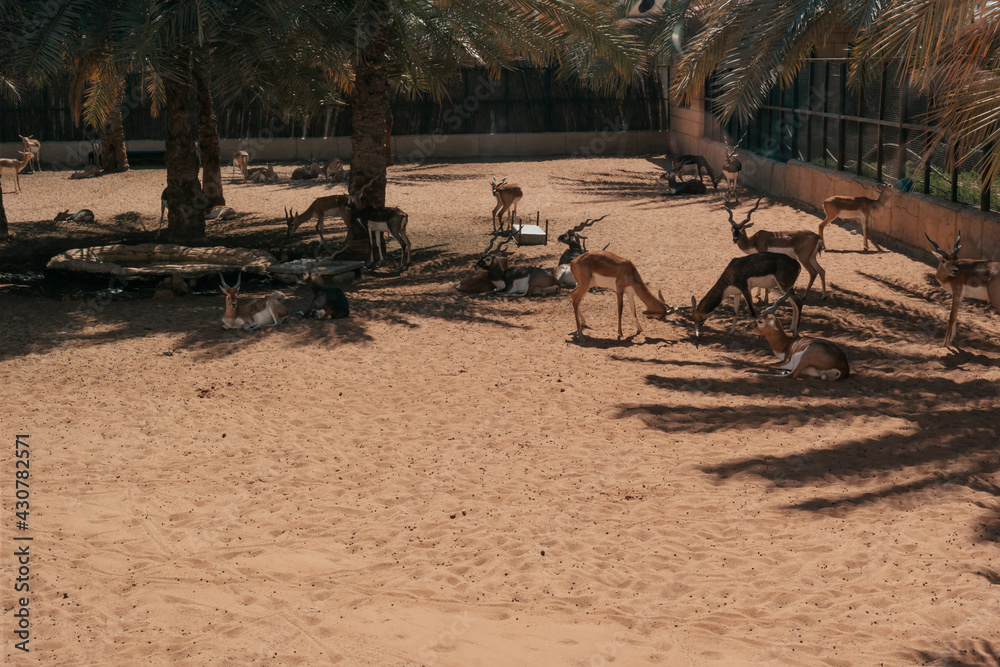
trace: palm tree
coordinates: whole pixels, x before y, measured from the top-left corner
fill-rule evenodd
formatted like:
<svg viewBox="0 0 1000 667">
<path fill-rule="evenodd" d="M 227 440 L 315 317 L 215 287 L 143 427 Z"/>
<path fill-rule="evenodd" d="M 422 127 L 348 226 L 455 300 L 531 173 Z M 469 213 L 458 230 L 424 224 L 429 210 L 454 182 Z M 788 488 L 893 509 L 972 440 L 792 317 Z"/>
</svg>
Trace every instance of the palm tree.
<svg viewBox="0 0 1000 667">
<path fill-rule="evenodd" d="M 756 0 L 723 3 L 700 0 L 665 0 L 661 15 L 646 19 L 650 47 L 675 59 L 678 71 L 671 93 L 676 101 L 686 101 L 699 91 L 710 74 L 717 75 L 721 90 L 715 111 L 723 122 L 734 116 L 742 120 L 750 120 L 775 85 L 790 86 L 808 57 L 836 29 L 846 29 L 852 37 L 851 85 L 856 85 L 891 62 L 900 62 L 899 70 L 932 97 L 927 122 L 940 128 L 936 139 L 954 145 L 958 162 L 983 150 L 982 169 L 987 182 L 1000 174 L 1000 42 L 994 37 L 1000 24 L 1000 4 L 986 0 L 893 0 L 879 4 L 864 0 L 795 0 L 779 3 Z M 683 43 L 683 52 L 676 37 L 695 24 Z"/>
</svg>

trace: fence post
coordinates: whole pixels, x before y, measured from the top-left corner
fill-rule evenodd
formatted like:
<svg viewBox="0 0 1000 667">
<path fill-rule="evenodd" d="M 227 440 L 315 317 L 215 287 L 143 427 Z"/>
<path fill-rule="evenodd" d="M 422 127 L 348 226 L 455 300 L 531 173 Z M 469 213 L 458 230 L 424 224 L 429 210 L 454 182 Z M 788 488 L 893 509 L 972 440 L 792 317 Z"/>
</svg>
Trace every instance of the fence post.
<svg viewBox="0 0 1000 667">
<path fill-rule="evenodd" d="M 877 156 L 876 180 L 880 182 L 883 180 L 884 140 L 884 127 L 887 90 L 888 65 L 884 65 L 881 72 L 878 116 L 877 135 L 877 146 L 876 150 Z"/>
<path fill-rule="evenodd" d="M 846 122 L 844 118 L 846 114 L 846 79 L 847 63 L 844 61 L 840 63 L 840 75 L 839 79 L 840 89 L 840 104 L 838 122 L 839 129 L 838 134 L 837 161 L 837 171 L 844 171 L 845 167 L 846 151 Z"/>
<path fill-rule="evenodd" d="M 952 146 L 952 158 L 951 189 L 951 202 L 957 202 L 958 198 L 958 176 L 959 172 L 958 155 L 958 144 L 956 140 Z"/>
<path fill-rule="evenodd" d="M 906 177 L 907 145 L 907 131 L 904 126 L 907 119 L 908 111 L 908 82 L 905 76 L 900 76 L 900 104 L 898 128 L 897 164 L 896 179 L 902 179 Z"/>
<path fill-rule="evenodd" d="M 986 173 L 992 165 L 990 159 L 986 158 L 983 162 L 984 172 L 981 178 L 980 210 L 984 212 L 989 212 L 991 208 L 991 195 L 992 179 L 987 179 Z M 993 142 L 988 142 L 984 147 L 984 156 L 988 156 L 992 154 L 994 147 Z"/>
<path fill-rule="evenodd" d="M 857 175 L 862 176 L 863 143 L 863 125 L 861 119 L 863 107 L 864 85 L 863 81 L 859 83 L 858 93 L 857 116 L 857 160 L 856 169 Z"/>
</svg>

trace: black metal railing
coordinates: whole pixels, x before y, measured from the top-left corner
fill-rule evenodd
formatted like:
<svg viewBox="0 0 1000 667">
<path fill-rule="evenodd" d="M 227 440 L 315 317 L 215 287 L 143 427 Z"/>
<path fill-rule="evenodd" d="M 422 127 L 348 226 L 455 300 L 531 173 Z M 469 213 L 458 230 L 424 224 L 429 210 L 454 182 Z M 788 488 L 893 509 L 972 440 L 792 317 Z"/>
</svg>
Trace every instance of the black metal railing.
<svg viewBox="0 0 1000 667">
<path fill-rule="evenodd" d="M 985 183 L 977 167 L 982 156 L 978 153 L 949 166 L 948 151 L 953 150 L 947 143 L 933 142 L 937 129 L 924 123 L 929 103 L 893 65 L 886 67 L 873 81 L 854 89 L 847 85 L 849 60 L 844 59 L 810 59 L 791 87 L 773 89 L 754 119 L 745 124 L 732 120 L 722 128 L 712 114 L 720 89 L 717 81 L 711 79 L 706 86 L 706 136 L 718 140 L 744 138 L 740 147 L 779 162 L 794 159 L 887 182 L 900 183 L 916 191 L 979 207 L 983 211 L 1000 211 L 1000 182 Z"/>
</svg>

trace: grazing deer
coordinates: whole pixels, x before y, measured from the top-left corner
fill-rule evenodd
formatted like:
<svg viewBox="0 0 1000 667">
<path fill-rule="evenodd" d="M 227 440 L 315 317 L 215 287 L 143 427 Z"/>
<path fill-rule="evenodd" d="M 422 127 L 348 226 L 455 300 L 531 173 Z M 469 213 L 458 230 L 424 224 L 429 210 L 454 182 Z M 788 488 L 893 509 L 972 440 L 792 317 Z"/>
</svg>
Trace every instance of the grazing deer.
<svg viewBox="0 0 1000 667">
<path fill-rule="evenodd" d="M 346 176 L 346 172 L 344 168 L 343 163 L 339 158 L 332 158 L 321 167 L 321 171 L 324 175 L 324 179 L 328 182 L 331 178 L 334 180 L 344 180 Z"/>
<path fill-rule="evenodd" d="M 322 245 L 326 246 L 324 234 L 324 222 L 325 216 L 340 216 L 349 227 L 351 218 L 351 201 L 348 195 L 332 195 L 315 199 L 308 209 L 298 214 L 286 208 L 285 213 L 287 228 L 286 238 L 290 239 L 292 235 L 299 226 L 313 217 L 317 217 L 317 230 L 320 236 Z"/>
<path fill-rule="evenodd" d="M 825 226 L 837 218 L 849 218 L 860 219 L 862 223 L 863 243 L 863 250 L 868 252 L 868 230 L 872 213 L 885 204 L 891 193 L 891 185 L 882 186 L 876 199 L 863 196 L 852 197 L 844 196 L 833 196 L 824 200 L 823 207 L 825 214 L 825 218 L 819 225 L 818 233 L 823 239 Z"/>
<path fill-rule="evenodd" d="M 963 297 L 988 301 L 1000 312 L 1000 262 L 993 262 L 985 260 L 959 260 L 958 256 L 961 240 L 961 232 L 959 231 L 952 251 L 948 253 L 944 251 L 925 233 L 928 240 L 934 248 L 933 254 L 939 261 L 935 277 L 942 287 L 951 292 L 953 299 L 949 321 L 943 344 L 947 347 L 953 342 L 956 330 L 957 314 Z"/>
<path fill-rule="evenodd" d="M 679 181 L 675 179 L 673 174 L 668 174 L 668 189 L 666 194 L 675 196 L 688 195 L 698 195 L 705 194 L 708 190 L 701 180 Z"/>
<path fill-rule="evenodd" d="M 69 179 L 79 179 L 94 178 L 102 175 L 103 171 L 100 167 L 94 164 L 86 165 L 81 171 L 74 172 L 69 175 Z"/>
<path fill-rule="evenodd" d="M 280 179 L 273 169 L 273 165 L 268 164 L 262 167 L 257 167 L 248 169 L 246 180 L 252 182 L 269 183 L 276 182 Z"/>
<path fill-rule="evenodd" d="M 503 217 L 506 212 L 510 211 L 510 227 L 512 228 L 516 213 L 517 203 L 523 198 L 523 192 L 520 186 L 516 184 L 507 184 L 507 179 L 505 178 L 498 184 L 494 175 L 491 187 L 493 195 L 496 197 L 497 203 L 492 212 L 494 233 L 498 231 L 497 222 L 499 218 L 499 230 L 503 230 Z"/>
<path fill-rule="evenodd" d="M 22 141 L 22 146 L 23 150 L 32 154 L 32 159 L 38 167 L 38 171 L 40 171 L 40 142 L 32 138 L 33 135 L 26 136 L 18 135 Z M 31 173 L 36 172 L 33 164 Z"/>
<path fill-rule="evenodd" d="M 323 172 L 323 168 L 314 162 L 309 165 L 296 168 L 292 173 L 290 178 L 293 180 L 304 180 L 315 179 Z"/>
<path fill-rule="evenodd" d="M 222 321 L 224 329 L 233 329 L 240 328 L 247 330 L 255 329 L 261 326 L 275 326 L 285 321 L 289 313 L 283 304 L 284 296 L 281 292 L 275 291 L 269 296 L 239 303 L 238 297 L 241 281 L 242 271 L 235 286 L 231 287 L 226 283 L 220 271 L 221 290 L 226 296 L 226 306 Z"/>
<path fill-rule="evenodd" d="M 558 292 L 559 286 L 554 276 L 546 270 L 536 267 L 506 268 L 508 255 L 504 248 L 512 239 L 507 239 L 495 251 L 491 252 L 487 248 L 487 253 L 477 262 L 476 266 L 485 269 L 495 292 L 520 296 L 547 296 Z"/>
<path fill-rule="evenodd" d="M 705 158 L 700 155 L 682 155 L 682 156 L 671 159 L 672 169 L 673 173 L 680 177 L 684 168 L 690 166 L 694 166 L 698 177 L 698 181 L 702 183 L 702 168 L 716 190 L 719 178 L 715 174 Z"/>
<path fill-rule="evenodd" d="M 474 264 L 472 269 L 462 279 L 457 287 L 459 291 L 470 293 L 483 293 L 495 290 L 495 286 L 491 281 L 487 270 L 483 266 L 492 256 L 496 256 L 496 262 L 504 272 L 509 268 L 509 253 L 501 247 L 494 249 L 492 248 L 498 237 L 494 236 L 487 247 Z"/>
<path fill-rule="evenodd" d="M 777 372 L 772 375 L 788 376 L 796 380 L 800 375 L 820 378 L 824 380 L 844 380 L 851 374 L 846 354 L 842 347 L 828 340 L 799 336 L 788 336 L 773 313 L 781 303 L 793 295 L 790 289 L 771 306 L 763 311 L 750 327 L 748 331 L 762 335 L 766 338 L 779 363 L 772 366 Z"/>
<path fill-rule="evenodd" d="M 379 265 L 383 261 L 382 246 L 382 240 L 385 233 L 391 234 L 401 246 L 399 270 L 403 270 L 410 262 L 411 243 L 406 233 L 406 228 L 408 221 L 408 215 L 401 209 L 395 207 L 373 206 L 358 209 L 352 201 L 351 206 L 351 215 L 356 216 L 360 224 L 368 230 L 370 246 L 369 263 L 374 263 L 374 253 L 377 246 L 379 257 Z"/>
<path fill-rule="evenodd" d="M 349 317 L 350 313 L 349 303 L 346 296 L 342 290 L 336 287 L 328 288 L 324 286 L 321 277 L 314 274 L 311 268 L 304 273 L 300 282 L 309 286 L 314 293 L 308 310 L 300 314 L 318 319 L 339 319 Z"/>
<path fill-rule="evenodd" d="M 679 311 L 684 317 L 694 322 L 696 339 L 700 338 L 702 326 L 709 314 L 717 308 L 728 295 L 746 300 L 751 316 L 756 319 L 756 315 L 750 291 L 754 288 L 770 289 L 775 287 L 787 291 L 794 286 L 801 270 L 798 262 L 784 254 L 768 252 L 761 252 L 732 259 L 715 284 L 699 303 L 692 295 L 692 310 L 690 314 Z M 790 295 L 793 304 L 792 334 L 797 333 L 802 304 L 793 291 Z M 738 301 L 734 305 L 734 322 L 730 332 L 735 332 Z"/>
<path fill-rule="evenodd" d="M 727 207 L 728 214 L 733 236 L 733 242 L 745 253 L 750 254 L 762 252 L 771 252 L 784 254 L 797 260 L 810 275 L 809 282 L 802 298 L 806 299 L 817 275 L 821 276 L 822 298 L 826 299 L 825 270 L 818 264 L 818 255 L 824 248 L 822 240 L 818 234 L 808 231 L 786 232 L 770 232 L 762 230 L 748 238 L 746 230 L 754 225 L 750 220 L 752 215 L 759 207 L 762 197 L 749 212 L 741 223 L 736 223 L 734 219 L 732 209 Z"/>
<path fill-rule="evenodd" d="M 0 178 L 6 173 L 13 173 L 14 177 L 15 188 L 14 192 L 20 192 L 19 179 L 19 174 L 31 159 L 32 153 L 21 151 L 19 153 L 24 156 L 22 160 L 12 159 L 0 159 Z"/>
<path fill-rule="evenodd" d="M 570 292 L 577 326 L 577 338 L 583 338 L 583 328 L 587 326 L 580 308 L 581 301 L 592 287 L 616 289 L 618 312 L 618 339 L 623 338 L 622 325 L 623 296 L 628 293 L 638 333 L 643 333 L 635 307 L 634 297 L 638 296 L 645 305 L 644 316 L 650 319 L 665 320 L 666 316 L 674 311 L 665 305 L 661 292 L 658 298 L 653 295 L 641 278 L 634 264 L 630 261 L 610 252 L 602 251 L 589 251 L 579 256 L 570 262 L 570 268 L 578 286 Z"/>
<path fill-rule="evenodd" d="M 235 210 L 227 206 L 215 206 L 205 212 L 205 220 L 228 220 L 235 219 L 237 216 Z"/>
<path fill-rule="evenodd" d="M 78 222 L 94 222 L 94 213 L 88 209 L 82 209 L 73 214 L 70 214 L 68 209 L 62 212 L 58 212 L 54 218 L 55 222 L 63 221 Z"/>
<path fill-rule="evenodd" d="M 234 176 L 233 172 L 238 168 L 243 176 L 244 183 L 247 179 L 248 164 L 250 157 L 249 152 L 241 150 L 234 152 L 233 157 L 231 176 Z"/>
<path fill-rule="evenodd" d="M 735 147 L 731 148 L 726 141 L 726 158 L 723 164 L 722 173 L 727 182 L 727 187 L 726 200 L 729 200 L 730 195 L 733 195 L 736 204 L 739 204 L 739 186 L 738 182 L 739 176 L 742 170 L 742 164 L 737 155 L 739 148 L 739 141 Z"/>
</svg>

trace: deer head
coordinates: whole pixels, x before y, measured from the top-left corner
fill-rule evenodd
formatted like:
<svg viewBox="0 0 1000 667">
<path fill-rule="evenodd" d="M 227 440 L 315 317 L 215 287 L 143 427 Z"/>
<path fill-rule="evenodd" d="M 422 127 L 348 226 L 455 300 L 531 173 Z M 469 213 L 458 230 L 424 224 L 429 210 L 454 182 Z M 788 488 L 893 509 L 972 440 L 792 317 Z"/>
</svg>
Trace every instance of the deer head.
<svg viewBox="0 0 1000 667">
<path fill-rule="evenodd" d="M 556 241 L 566 244 L 572 249 L 577 249 L 585 251 L 585 241 L 588 238 L 578 233 L 588 227 L 605 218 L 606 215 L 596 219 L 588 219 L 577 225 L 558 237 Z"/>
<path fill-rule="evenodd" d="M 951 276 L 955 276 L 959 271 L 958 264 L 958 252 L 960 248 L 961 240 L 961 231 L 959 230 L 953 249 L 950 254 L 944 251 L 925 233 L 925 236 L 934 248 L 933 254 L 937 257 L 942 267 L 944 267 Z"/>
<path fill-rule="evenodd" d="M 753 213 L 759 208 L 762 198 L 759 198 L 754 206 L 747 214 L 744 220 L 740 223 L 736 223 L 733 216 L 732 207 L 726 206 L 730 224 L 733 232 L 733 242 L 737 243 L 742 235 L 745 235 L 745 230 L 749 228 L 754 224 L 750 221 Z"/>
<path fill-rule="evenodd" d="M 242 270 L 238 276 L 238 280 L 235 286 L 229 286 L 225 281 L 223 275 L 219 271 L 220 280 L 221 284 L 220 289 L 226 296 L 228 306 L 234 309 L 237 307 L 238 295 L 241 283 Z"/>
<path fill-rule="evenodd" d="M 494 174 L 491 186 L 493 194 L 496 195 L 497 191 L 506 184 L 507 180 L 506 176 L 500 183 L 496 183 L 496 178 Z"/>
<path fill-rule="evenodd" d="M 298 214 L 292 210 L 290 211 L 286 206 L 284 209 L 285 215 L 285 219 L 287 226 L 287 236 L 290 237 L 298 225 L 295 220 Z"/>
</svg>

